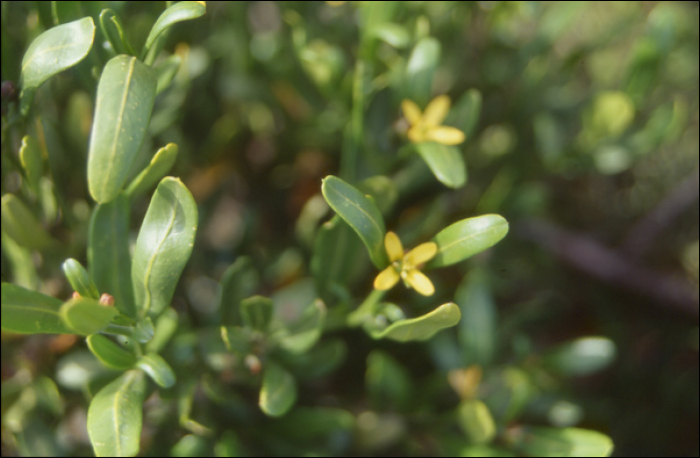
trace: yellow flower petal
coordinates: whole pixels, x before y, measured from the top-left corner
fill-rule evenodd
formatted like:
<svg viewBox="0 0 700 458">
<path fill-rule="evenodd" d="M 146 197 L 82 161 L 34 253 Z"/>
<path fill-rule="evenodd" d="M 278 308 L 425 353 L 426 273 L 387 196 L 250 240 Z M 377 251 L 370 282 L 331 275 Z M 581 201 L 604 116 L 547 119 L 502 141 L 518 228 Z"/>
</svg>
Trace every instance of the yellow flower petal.
<svg viewBox="0 0 700 458">
<path fill-rule="evenodd" d="M 440 124 L 448 114 L 451 103 L 449 97 L 445 95 L 441 95 L 431 101 L 426 108 L 423 117 L 423 121 L 426 127 L 432 127 L 439 126 Z"/>
<path fill-rule="evenodd" d="M 421 119 L 422 115 L 421 111 L 417 105 L 411 100 L 406 99 L 403 100 L 401 105 L 404 115 L 411 125 L 414 125 L 419 123 Z"/>
<path fill-rule="evenodd" d="M 408 139 L 413 143 L 420 143 L 428 141 L 425 136 L 425 132 L 422 126 L 418 125 L 418 126 L 413 127 L 408 130 L 407 135 Z"/>
<path fill-rule="evenodd" d="M 433 285 L 429 278 L 422 273 L 416 269 L 411 269 L 407 272 L 405 280 L 412 287 L 420 294 L 426 296 L 430 296 L 434 294 L 435 290 Z"/>
<path fill-rule="evenodd" d="M 425 262 L 433 258 L 437 254 L 438 248 L 437 244 L 433 242 L 428 242 L 420 245 L 415 248 L 405 255 L 404 260 L 404 265 L 408 265 L 412 267 Z"/>
<path fill-rule="evenodd" d="M 374 284 L 374 288 L 378 290 L 389 290 L 399 281 L 400 277 L 392 265 L 383 270 L 375 279 Z"/>
<path fill-rule="evenodd" d="M 465 136 L 463 132 L 456 128 L 448 126 L 438 126 L 430 129 L 424 134 L 428 141 L 434 141 L 446 145 L 457 145 L 465 141 Z"/>
<path fill-rule="evenodd" d="M 404 252 L 402 244 L 398 236 L 394 232 L 388 231 L 385 237 L 385 248 L 391 262 L 400 261 L 403 257 Z"/>
</svg>

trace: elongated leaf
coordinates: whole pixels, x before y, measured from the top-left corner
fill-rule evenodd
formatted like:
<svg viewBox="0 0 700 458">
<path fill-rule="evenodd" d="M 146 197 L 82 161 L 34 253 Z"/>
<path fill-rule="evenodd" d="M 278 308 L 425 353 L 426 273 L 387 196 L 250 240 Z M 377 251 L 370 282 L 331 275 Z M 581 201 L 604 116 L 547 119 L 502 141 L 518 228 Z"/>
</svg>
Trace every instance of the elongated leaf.
<svg viewBox="0 0 700 458">
<path fill-rule="evenodd" d="M 169 305 L 177 282 L 191 253 L 197 228 L 197 207 L 191 194 L 178 178 L 166 177 L 159 184 L 152 199 L 137 239 L 132 265 L 132 277 L 136 302 L 139 309 L 139 316 L 147 313 L 158 315 Z"/>
<path fill-rule="evenodd" d="M 297 395 L 297 388 L 294 376 L 275 363 L 269 363 L 265 369 L 259 400 L 259 405 L 262 411 L 269 416 L 276 417 L 284 415 L 293 405 L 296 401 Z"/>
<path fill-rule="evenodd" d="M 205 2 L 187 1 L 183 1 L 175 4 L 164 11 L 153 26 L 146 40 L 141 57 L 145 58 L 155 41 L 161 33 L 176 23 L 197 18 L 205 14 L 206 12 Z"/>
<path fill-rule="evenodd" d="M 456 304 L 450 302 L 440 306 L 431 312 L 416 318 L 397 321 L 381 331 L 372 332 L 372 337 L 376 339 L 386 338 L 402 342 L 426 340 L 432 338 L 435 334 L 443 329 L 456 325 L 459 322 L 461 315 L 459 308 Z"/>
<path fill-rule="evenodd" d="M 115 305 L 118 310 L 129 317 L 135 318 L 136 314 L 131 277 L 131 260 L 129 254 L 129 206 L 128 197 L 120 195 L 109 203 L 96 205 L 89 226 L 87 255 L 88 259 L 88 269 L 99 291 L 108 293 L 115 298 Z"/>
<path fill-rule="evenodd" d="M 508 223 L 501 215 L 490 214 L 477 217 L 469 218 L 459 221 L 442 230 L 431 240 L 438 244 L 438 253 L 426 266 L 426 268 L 444 267 L 464 260 L 494 245 L 508 233 Z"/>
<path fill-rule="evenodd" d="M 162 179 L 165 174 L 168 173 L 174 164 L 178 153 L 178 146 L 172 142 L 163 147 L 158 150 L 147 167 L 137 176 L 133 180 L 125 191 L 128 196 L 132 198 L 144 193 L 157 182 Z"/>
<path fill-rule="evenodd" d="M 241 301 L 241 313 L 244 324 L 250 328 L 263 332 L 267 331 L 272 315 L 274 304 L 271 299 L 261 296 L 254 296 Z"/>
<path fill-rule="evenodd" d="M 601 457 L 610 456 L 613 450 L 613 442 L 609 437 L 596 431 L 577 428 L 524 427 L 509 433 L 509 441 L 521 452 L 529 456 L 554 457 Z"/>
<path fill-rule="evenodd" d="M 126 180 L 133 162 L 140 148 L 146 133 L 154 103 L 157 83 L 155 71 L 132 56 L 120 55 L 111 59 L 104 68 L 98 86 L 94 122 L 89 146 L 88 167 L 88 184 L 91 195 L 98 203 L 105 203 L 114 199 L 120 191 Z"/>
<path fill-rule="evenodd" d="M 36 89 L 52 76 L 75 65 L 83 59 L 91 49 L 94 38 L 95 27 L 93 21 L 89 16 L 79 20 L 51 28 L 37 37 L 31 44 L 25 53 L 22 63 L 21 77 L 22 91 L 20 95 L 21 101 L 21 113 L 26 115 L 30 107 Z"/>
<path fill-rule="evenodd" d="M 142 424 L 142 409 L 146 386 L 143 374 L 140 370 L 132 370 L 125 373 L 99 391 L 90 404 L 88 412 L 87 423 L 88 431 L 96 456 L 134 456 L 138 453 Z"/>
<path fill-rule="evenodd" d="M 554 370 L 562 374 L 572 376 L 582 376 L 594 373 L 607 367 L 614 361 L 616 354 L 616 347 L 614 342 L 604 337 L 584 337 L 562 345 L 545 355 L 544 360 L 547 365 Z"/>
<path fill-rule="evenodd" d="M 250 296 L 257 287 L 258 281 L 258 275 L 253 268 L 251 259 L 247 257 L 239 257 L 235 262 L 228 267 L 222 276 L 221 281 L 221 287 L 218 299 L 218 306 L 221 317 L 221 323 L 228 325 L 241 325 L 242 321 L 240 310 L 240 303 L 243 298 Z"/>
<path fill-rule="evenodd" d="M 66 276 L 74 291 L 78 292 L 81 296 L 95 299 L 99 299 L 99 293 L 93 281 L 83 266 L 76 260 L 71 258 L 70 258 L 63 263 L 62 268 Z"/>
<path fill-rule="evenodd" d="M 417 151 L 439 181 L 445 185 L 452 188 L 458 188 L 463 186 L 467 180 L 466 166 L 460 150 L 456 146 L 445 145 L 433 142 L 426 142 L 414 145 Z"/>
<path fill-rule="evenodd" d="M 412 52 L 407 65 L 405 78 L 404 97 L 412 100 L 421 106 L 424 106 L 430 98 L 433 78 L 434 73 L 440 59 L 441 47 L 439 41 L 432 37 L 425 37 L 418 42 Z"/>
<path fill-rule="evenodd" d="M 52 245 L 54 241 L 22 201 L 12 194 L 6 194 L 2 197 L 1 204 L 1 215 L 2 227 L 6 234 L 14 240 L 17 244 L 30 249 L 41 249 Z"/>
<path fill-rule="evenodd" d="M 62 305 L 59 312 L 62 320 L 68 326 L 77 334 L 86 335 L 94 334 L 107 326 L 118 313 L 118 311 L 115 307 L 102 305 L 96 300 L 84 297 L 81 297 L 70 300 Z"/>
<path fill-rule="evenodd" d="M 368 250 L 370 257 L 377 268 L 384 268 L 388 263 L 384 247 L 385 226 L 384 221 L 379 210 L 372 200 L 367 197 L 354 187 L 334 176 L 328 176 L 323 180 L 322 189 L 323 196 L 331 207 L 361 238 Z"/>
<path fill-rule="evenodd" d="M 1 317 L 2 329 L 6 331 L 25 334 L 44 333 L 71 334 L 75 332 L 60 320 L 59 311 L 62 305 L 61 300 L 9 283 L 1 283 Z"/>
<path fill-rule="evenodd" d="M 497 341 L 496 336 L 497 319 L 495 303 L 487 283 L 487 278 L 482 270 L 472 270 L 458 288 L 455 294 L 455 301 L 460 307 L 462 318 L 460 322 L 459 339 L 462 349 L 464 366 L 475 364 L 482 366 L 488 365 L 493 359 Z"/>
<path fill-rule="evenodd" d="M 155 67 L 157 74 L 157 94 L 159 94 L 168 88 L 179 71 L 182 59 L 179 55 L 173 54 L 159 63 L 159 65 Z"/>
<path fill-rule="evenodd" d="M 299 320 L 288 327 L 288 334 L 280 340 L 280 346 L 288 351 L 299 354 L 304 353 L 310 349 L 318 340 L 321 336 L 326 315 L 326 308 L 322 300 L 317 299 L 304 309 Z"/>
<path fill-rule="evenodd" d="M 121 20 L 112 9 L 104 9 L 100 14 L 99 19 L 101 28 L 104 35 L 110 43 L 116 54 L 127 54 L 132 56 L 136 54 L 129 42 L 126 36 Z"/>
<path fill-rule="evenodd" d="M 138 359 L 137 366 L 149 375 L 153 381 L 163 388 L 170 388 L 175 382 L 175 375 L 171 368 L 163 358 L 157 354 L 153 353 L 149 353 Z"/>
<path fill-rule="evenodd" d="M 496 431 L 496 426 L 493 418 L 486 404 L 479 400 L 465 400 L 460 403 L 458 410 L 458 423 L 472 444 L 484 444 L 489 442 L 495 437 Z"/>
<path fill-rule="evenodd" d="M 163 348 L 174 334 L 177 329 L 178 323 L 178 316 L 176 311 L 172 308 L 168 308 L 158 318 L 156 322 L 153 338 L 147 343 L 146 348 L 147 351 L 157 353 Z"/>
<path fill-rule="evenodd" d="M 92 334 L 87 337 L 86 341 L 90 350 L 102 363 L 111 368 L 121 370 L 129 369 L 133 367 L 137 360 L 136 356 L 129 351 L 123 348 L 105 336 L 100 334 Z"/>
<path fill-rule="evenodd" d="M 44 163 L 39 144 L 34 137 L 28 135 L 23 138 L 19 153 L 21 163 L 25 173 L 26 178 L 30 188 L 36 194 L 38 194 L 39 186 L 39 181 L 43 172 Z"/>
</svg>

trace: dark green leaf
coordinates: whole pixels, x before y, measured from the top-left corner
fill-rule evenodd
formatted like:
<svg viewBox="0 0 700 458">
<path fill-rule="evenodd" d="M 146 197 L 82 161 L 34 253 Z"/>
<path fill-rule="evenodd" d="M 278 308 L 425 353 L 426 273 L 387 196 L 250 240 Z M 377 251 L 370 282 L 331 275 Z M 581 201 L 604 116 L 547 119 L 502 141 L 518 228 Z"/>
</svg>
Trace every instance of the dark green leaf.
<svg viewBox="0 0 700 458">
<path fill-rule="evenodd" d="M 88 336 L 86 340 L 89 348 L 94 355 L 104 364 L 110 368 L 121 370 L 129 369 L 134 366 L 137 360 L 136 356 L 131 352 L 123 348 L 105 336 L 100 334 L 93 334 Z"/>
<path fill-rule="evenodd" d="M 452 188 L 457 188 L 461 187 L 466 183 L 467 177 L 466 166 L 460 150 L 455 146 L 445 145 L 434 142 L 425 142 L 414 145 L 417 151 L 439 181 L 445 185 Z"/>
<path fill-rule="evenodd" d="M 52 245 L 54 241 L 22 201 L 12 194 L 6 194 L 2 197 L 1 204 L 1 215 L 2 227 L 6 234 L 14 240 L 17 244 L 30 249 L 42 249 Z"/>
<path fill-rule="evenodd" d="M 496 343 L 497 320 L 495 303 L 488 285 L 484 272 L 480 270 L 472 270 L 458 288 L 455 294 L 455 301 L 460 307 L 462 318 L 460 322 L 459 337 L 463 354 L 463 363 L 465 367 L 474 364 L 482 366 L 488 365 L 493 359 Z"/>
<path fill-rule="evenodd" d="M 477 89 L 470 89 L 464 93 L 450 111 L 445 121 L 445 124 L 454 126 L 463 131 L 467 139 L 469 139 L 478 123 L 481 109 L 482 95 Z"/>
<path fill-rule="evenodd" d="M 337 408 L 317 407 L 300 407 L 295 408 L 282 418 L 268 425 L 273 435 L 277 436 L 281 436 L 295 440 L 317 440 L 335 432 L 342 431 L 352 431 L 355 425 L 355 417 L 349 412 L 345 410 Z"/>
<path fill-rule="evenodd" d="M 142 426 L 142 409 L 146 386 L 142 371 L 132 370 L 125 373 L 99 391 L 90 404 L 87 419 L 87 428 L 96 456 L 135 456 L 139 451 L 139 445 Z"/>
<path fill-rule="evenodd" d="M 430 98 L 434 72 L 439 62 L 441 51 L 441 47 L 439 41 L 432 37 L 425 37 L 420 40 L 413 49 L 406 68 L 404 93 L 403 97 L 410 99 L 420 106 L 426 105 Z"/>
<path fill-rule="evenodd" d="M 261 296 L 255 296 L 242 300 L 240 305 L 242 318 L 245 325 L 251 328 L 261 332 L 267 331 L 271 319 L 274 306 L 273 302 L 271 299 Z"/>
<path fill-rule="evenodd" d="M 487 406 L 481 400 L 465 400 L 460 403 L 458 410 L 458 421 L 460 426 L 472 444 L 482 444 L 489 443 L 495 437 L 496 431 L 496 426 L 493 418 Z"/>
<path fill-rule="evenodd" d="M 241 325 L 242 321 L 240 311 L 240 303 L 242 299 L 251 295 L 256 288 L 259 280 L 257 274 L 253 268 L 250 258 L 246 257 L 239 257 L 235 262 L 228 267 L 222 276 L 221 281 L 221 287 L 218 300 L 218 308 L 221 315 L 221 323 L 228 325 Z"/>
<path fill-rule="evenodd" d="M 37 37 L 31 44 L 25 53 L 22 62 L 21 78 L 22 90 L 20 95 L 21 101 L 21 113 L 26 115 L 31 105 L 34 93 L 39 86 L 52 76 L 77 64 L 87 55 L 92 46 L 95 28 L 93 21 L 89 16 L 79 20 L 51 28 Z"/>
<path fill-rule="evenodd" d="M 134 56 L 136 54 L 126 37 L 122 23 L 120 19 L 112 9 L 104 9 L 100 14 L 99 19 L 101 28 L 103 33 L 111 45 L 116 54 L 126 54 Z"/>
<path fill-rule="evenodd" d="M 118 314 L 118 310 L 114 307 L 100 304 L 97 300 L 85 297 L 81 297 L 70 300 L 62 305 L 59 312 L 62 320 L 68 326 L 77 334 L 86 335 L 93 334 L 101 330 L 109 324 L 114 317 Z"/>
<path fill-rule="evenodd" d="M 97 90 L 96 106 L 88 156 L 88 183 L 91 195 L 98 203 L 105 203 L 114 199 L 122 188 L 127 178 L 134 160 L 143 142 L 149 122 L 154 103 L 157 83 L 155 71 L 132 56 L 120 55 L 111 59 L 103 70 Z"/>
<path fill-rule="evenodd" d="M 67 1 L 60 0 L 62 1 L 51 1 L 51 13 L 54 24 L 64 24 L 68 22 L 77 20 L 84 15 L 82 10 L 80 1 L 66 0 Z"/>
<path fill-rule="evenodd" d="M 2 283 L 1 290 L 1 305 L 2 329 L 6 331 L 25 334 L 42 333 L 72 334 L 75 332 L 60 319 L 59 312 L 62 305 L 61 300 L 9 283 Z"/>
<path fill-rule="evenodd" d="M 461 220 L 440 231 L 432 240 L 438 245 L 438 253 L 426 266 L 426 268 L 444 267 L 464 260 L 494 245 L 508 233 L 508 222 L 499 215 L 491 214 Z"/>
<path fill-rule="evenodd" d="M 280 341 L 280 346 L 289 352 L 300 354 L 309 350 L 318 340 L 322 333 L 326 315 L 326 308 L 322 300 L 317 299 L 306 307 L 303 311 L 299 320 L 287 327 L 287 333 Z"/>
<path fill-rule="evenodd" d="M 141 57 L 145 58 L 156 39 L 162 32 L 166 30 L 174 24 L 178 22 L 194 19 L 206 14 L 206 8 L 204 2 L 188 1 L 182 1 L 171 6 L 164 11 L 153 26 L 146 40 Z"/>
<path fill-rule="evenodd" d="M 132 198 L 146 192 L 168 173 L 174 164 L 176 160 L 178 152 L 178 146 L 172 142 L 163 147 L 158 150 L 147 167 L 138 175 L 133 180 L 125 191 L 125 194 Z"/>
<path fill-rule="evenodd" d="M 197 228 L 197 207 L 191 194 L 178 178 L 166 177 L 159 184 L 151 201 L 136 242 L 132 265 L 132 279 L 140 316 L 146 313 L 158 315 L 169 305 L 177 282 L 191 253 Z"/>
<path fill-rule="evenodd" d="M 99 293 L 93 281 L 83 266 L 76 260 L 71 258 L 70 258 L 63 263 L 62 268 L 66 276 L 74 291 L 78 292 L 81 296 L 94 299 L 99 299 Z"/>
<path fill-rule="evenodd" d="M 97 205 L 93 211 L 88 234 L 88 247 L 87 251 L 89 271 L 99 291 L 105 292 L 115 297 L 115 305 L 118 310 L 129 317 L 135 318 L 136 314 L 131 277 L 131 260 L 129 254 L 129 202 L 127 196 L 120 195 L 111 202 Z"/>
<path fill-rule="evenodd" d="M 163 388 L 170 388 L 175 382 L 175 375 L 168 363 L 160 356 L 154 353 L 149 353 L 138 359 L 137 366 L 149 375 L 157 384 Z"/>
<path fill-rule="evenodd" d="M 333 210 L 354 229 L 366 246 L 373 262 L 377 268 L 384 268 L 388 263 L 384 247 L 385 226 L 384 221 L 379 210 L 373 201 L 364 195 L 357 189 L 335 176 L 328 176 L 322 182 L 322 192 L 324 197 Z"/>
<path fill-rule="evenodd" d="M 367 367 L 365 375 L 365 383 L 366 389 L 374 406 L 379 409 L 396 408 L 401 409 L 408 406 L 412 398 L 414 389 L 412 384 L 410 375 L 407 370 L 388 354 L 379 350 L 374 350 L 368 355 L 367 362 Z"/>
<path fill-rule="evenodd" d="M 472 445 L 462 449 L 458 456 L 465 457 L 515 457 L 516 455 L 508 450 L 503 448 L 490 445 Z"/>
<path fill-rule="evenodd" d="M 616 347 L 613 341 L 604 337 L 584 337 L 564 344 L 553 350 L 544 356 L 544 361 L 549 367 L 562 374 L 572 376 L 582 376 L 594 373 L 607 367 L 614 361 L 616 353 Z"/>
<path fill-rule="evenodd" d="M 461 314 L 459 308 L 456 304 L 450 302 L 440 306 L 431 312 L 416 318 L 397 321 L 381 331 L 372 332 L 371 334 L 374 339 L 386 338 L 402 342 L 423 340 L 427 340 L 431 338 L 438 332 L 444 329 L 455 325 L 459 322 Z"/>
<path fill-rule="evenodd" d="M 554 457 L 601 457 L 610 456 L 613 450 L 613 442 L 609 437 L 596 431 L 574 428 L 527 427 L 523 427 L 509 431 L 508 441 L 512 443 L 517 450 L 529 456 Z"/>
<path fill-rule="evenodd" d="M 259 405 L 262 411 L 269 416 L 276 417 L 284 415 L 293 405 L 296 401 L 297 395 L 297 386 L 294 376 L 281 367 L 273 363 L 269 363 L 265 369 L 259 400 Z"/>
</svg>

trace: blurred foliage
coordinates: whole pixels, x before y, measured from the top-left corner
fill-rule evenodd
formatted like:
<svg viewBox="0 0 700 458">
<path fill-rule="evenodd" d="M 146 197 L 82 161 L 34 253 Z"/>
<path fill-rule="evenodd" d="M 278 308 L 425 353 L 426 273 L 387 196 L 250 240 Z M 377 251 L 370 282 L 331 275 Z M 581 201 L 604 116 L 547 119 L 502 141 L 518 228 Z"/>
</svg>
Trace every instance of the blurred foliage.
<svg viewBox="0 0 700 458">
<path fill-rule="evenodd" d="M 132 169 L 133 176 L 149 164 L 153 150 L 173 142 L 180 148 L 171 174 L 181 177 L 199 205 L 199 227 L 195 247 L 170 308 L 156 323 L 169 337 L 151 344 L 173 366 L 179 382 L 170 389 L 146 392 L 141 449 L 145 455 L 202 456 L 331 454 L 336 455 L 436 455 L 489 456 L 607 453 L 613 439 L 615 455 L 698 456 L 698 345 L 698 3 L 686 2 L 207 2 L 207 15 L 172 31 L 161 44 L 173 57 L 157 60 L 158 95 L 147 137 Z M 21 132 L 7 116 L 17 103 L 20 62 L 32 39 L 57 24 L 89 15 L 97 22 L 103 7 L 117 11 L 133 49 L 140 49 L 163 6 L 156 2 L 67 2 L 57 10 L 48 2 L 2 2 L 2 194 L 23 192 L 24 201 L 3 198 L 2 280 L 67 299 L 72 289 L 59 267 L 67 257 L 85 259 L 90 205 L 85 168 L 97 80 L 91 69 L 106 60 L 107 50 L 96 45 L 84 61 L 41 86 L 34 95 L 41 114 L 23 126 L 40 144 L 23 143 Z M 371 287 L 376 272 L 356 235 L 335 220 L 318 227 L 332 215 L 320 195 L 322 177 L 338 174 L 372 196 L 387 196 L 382 183 L 365 179 L 381 174 L 389 176 L 396 188 L 388 203 L 375 199 L 388 225 L 412 248 L 457 220 L 485 213 L 501 213 L 511 224 L 511 234 L 493 249 L 431 276 L 439 303 L 454 301 L 462 310 L 462 321 L 425 342 L 374 341 L 361 329 L 347 329 L 341 319 Z M 20 337 L 2 332 L 2 455 L 89 455 L 85 403 L 119 374 L 101 365 L 72 335 Z M 422 108 L 441 93 L 454 100 L 444 125 L 459 127 L 468 137 L 458 149 L 469 169 L 466 185 L 447 189 L 407 144 L 401 101 L 408 96 Z M 243 315 L 255 328 L 279 321 L 303 330 L 303 314 L 316 297 L 313 280 L 329 278 L 321 288 L 324 332 L 271 349 L 284 367 L 270 365 L 263 375 L 250 335 L 242 339 L 222 297 L 237 303 L 255 294 L 272 297 L 275 318 Z M 281 417 L 267 417 L 258 407 L 259 384 L 270 390 L 295 384 L 296 407 Z M 396 287 L 378 315 L 390 321 L 404 316 L 398 302 L 424 313 L 432 303 Z M 328 272 L 314 255 L 321 230 L 348 243 L 336 248 L 343 272 Z M 5 221 L 5 205 L 19 207 L 25 222 Z M 263 412 L 274 412 L 281 404 L 259 398 Z M 134 212 L 140 221 L 148 204 L 137 199 Z M 21 165 L 39 153 L 39 169 Z M 217 325 L 230 324 L 223 342 Z"/>
</svg>

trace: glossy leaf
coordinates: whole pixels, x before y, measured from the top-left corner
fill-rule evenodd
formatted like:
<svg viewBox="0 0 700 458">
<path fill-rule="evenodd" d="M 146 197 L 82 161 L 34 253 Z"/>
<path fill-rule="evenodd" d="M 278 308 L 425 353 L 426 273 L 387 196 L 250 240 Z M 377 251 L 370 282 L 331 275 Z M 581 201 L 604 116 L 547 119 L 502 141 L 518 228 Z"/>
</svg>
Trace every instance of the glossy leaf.
<svg viewBox="0 0 700 458">
<path fill-rule="evenodd" d="M 251 259 L 247 257 L 239 257 L 236 261 L 227 268 L 222 276 L 220 283 L 221 287 L 218 299 L 218 308 L 221 315 L 221 323 L 228 325 L 241 325 L 242 321 L 240 310 L 240 303 L 242 299 L 251 295 L 257 287 L 258 281 L 258 274 L 253 270 Z"/>
<path fill-rule="evenodd" d="M 54 241 L 31 212 L 21 200 L 12 194 L 6 194 L 2 197 L 1 204 L 1 215 L 2 227 L 6 234 L 11 238 L 19 245 L 29 249 L 42 249 L 52 245 Z"/>
<path fill-rule="evenodd" d="M 134 160 L 143 142 L 149 122 L 154 103 L 157 83 L 154 70 L 132 56 L 120 55 L 113 58 L 106 64 L 99 81 L 97 92 L 95 113 L 88 154 L 88 187 L 93 198 L 100 203 L 106 203 L 114 199 L 122 188 L 127 178 Z"/>
<path fill-rule="evenodd" d="M 142 409 L 146 386 L 144 377 L 142 372 L 138 370 L 129 370 L 99 391 L 90 404 L 87 419 L 87 428 L 96 456 L 134 456 L 138 453 L 142 426 Z"/>
<path fill-rule="evenodd" d="M 280 346 L 286 350 L 298 354 L 304 353 L 310 349 L 318 340 L 322 333 L 326 315 L 326 308 L 322 300 L 317 299 L 304 309 L 299 320 L 287 327 L 287 333 L 280 341 Z"/>
<path fill-rule="evenodd" d="M 456 146 L 446 145 L 434 142 L 415 143 L 415 148 L 438 180 L 445 185 L 452 188 L 458 188 L 463 186 L 467 180 L 466 166 L 460 150 Z"/>
<path fill-rule="evenodd" d="M 105 9 L 101 11 L 99 18 L 101 29 L 104 35 L 111 45 L 116 54 L 126 54 L 134 56 L 136 54 L 129 42 L 124 31 L 123 25 L 118 15 L 111 9 Z"/>
<path fill-rule="evenodd" d="M 572 376 L 584 376 L 594 373 L 607 367 L 614 361 L 616 354 L 616 347 L 614 342 L 604 337 L 584 337 L 564 344 L 553 350 L 544 356 L 544 361 L 549 367 L 562 374 Z"/>
<path fill-rule="evenodd" d="M 125 194 L 132 198 L 146 192 L 167 174 L 175 163 L 178 152 L 178 147 L 175 143 L 170 143 L 159 149 L 151 160 L 150 164 L 135 177 L 125 191 Z"/>
<path fill-rule="evenodd" d="M 43 333 L 74 334 L 73 330 L 66 325 L 60 318 L 59 311 L 63 303 L 58 299 L 8 283 L 2 283 L 1 290 L 1 316 L 2 327 L 4 331 L 26 334 Z"/>
<path fill-rule="evenodd" d="M 136 318 L 136 313 L 131 276 L 131 260 L 129 254 L 129 202 L 127 196 L 120 195 L 109 203 L 97 205 L 93 211 L 89 227 L 87 255 L 89 272 L 99 291 L 106 292 L 115 297 L 115 305 L 118 310 L 129 317 Z"/>
<path fill-rule="evenodd" d="M 176 23 L 197 18 L 205 14 L 206 10 L 204 2 L 188 1 L 182 1 L 171 6 L 164 11 L 153 26 L 146 40 L 141 57 L 144 58 L 149 52 L 155 41 L 160 34 Z"/>
<path fill-rule="evenodd" d="M 577 428 L 524 427 L 508 432 L 508 439 L 518 451 L 529 456 L 554 457 L 609 457 L 613 450 L 613 442 L 609 437 L 596 431 Z"/>
<path fill-rule="evenodd" d="M 177 282 L 191 253 L 197 226 L 197 207 L 191 194 L 178 178 L 166 177 L 159 184 L 151 201 L 136 242 L 132 265 L 132 277 L 136 302 L 139 308 L 139 316 L 147 313 L 158 315 L 169 305 Z"/>
<path fill-rule="evenodd" d="M 384 221 L 379 210 L 374 202 L 348 183 L 334 176 L 328 176 L 323 180 L 322 189 L 323 196 L 334 211 L 356 232 L 367 248 L 373 262 L 377 268 L 384 268 L 388 263 L 384 249 L 384 242 L 385 228 Z"/>
<path fill-rule="evenodd" d="M 508 223 L 501 215 L 490 214 L 477 217 L 464 219 L 453 224 L 442 230 L 431 240 L 438 244 L 438 253 L 426 266 L 426 268 L 444 267 L 464 260 L 494 245 L 508 233 Z"/>
<path fill-rule="evenodd" d="M 276 417 L 284 415 L 293 405 L 296 401 L 297 395 L 297 386 L 293 375 L 274 363 L 269 363 L 265 369 L 259 399 L 259 405 L 262 411 L 269 416 Z"/>
<path fill-rule="evenodd" d="M 245 325 L 251 328 L 261 332 L 267 331 L 271 319 L 274 306 L 273 302 L 271 299 L 261 296 L 255 296 L 242 300 L 240 305 L 242 318 Z"/>
<path fill-rule="evenodd" d="M 81 297 L 70 300 L 62 305 L 59 312 L 62 320 L 68 326 L 76 333 L 82 335 L 88 335 L 93 334 L 105 328 L 118 313 L 118 311 L 115 307 L 102 305 L 97 300 L 85 297 Z"/>
<path fill-rule="evenodd" d="M 381 331 L 372 332 L 371 334 L 374 339 L 386 338 L 402 342 L 413 341 L 427 340 L 431 338 L 438 332 L 444 329 L 455 325 L 459 322 L 461 314 L 458 306 L 451 302 L 442 305 L 431 312 L 416 318 L 397 321 Z"/>
<path fill-rule="evenodd" d="M 419 105 L 424 106 L 430 98 L 433 78 L 434 73 L 439 61 L 441 52 L 441 47 L 439 41 L 432 37 L 426 37 L 419 40 L 412 52 L 407 65 L 405 77 L 404 97 L 413 101 Z"/>
<path fill-rule="evenodd" d="M 458 407 L 458 421 L 460 426 L 472 444 L 484 444 L 489 442 L 496 436 L 496 426 L 493 418 L 487 406 L 481 400 L 463 400 Z"/>
<path fill-rule="evenodd" d="M 455 301 L 460 307 L 462 318 L 460 322 L 459 337 L 463 355 L 463 365 L 468 366 L 475 364 L 482 366 L 488 365 L 493 359 L 497 342 L 496 334 L 497 330 L 497 312 L 493 297 L 487 283 L 487 279 L 484 272 L 480 270 L 472 270 L 460 285 L 455 293 Z"/>
<path fill-rule="evenodd" d="M 36 89 L 52 76 L 73 66 L 85 58 L 92 46 L 94 38 L 95 27 L 92 18 L 86 17 L 79 20 L 51 28 L 40 35 L 33 41 L 25 53 L 22 61 L 21 78 L 22 91 L 20 95 L 21 101 L 21 111 L 25 116 L 29 110 Z"/>
<path fill-rule="evenodd" d="M 62 269 L 74 291 L 78 292 L 81 296 L 94 299 L 99 299 L 99 293 L 93 281 L 83 266 L 76 260 L 72 258 L 68 258 L 62 265 Z"/>
<path fill-rule="evenodd" d="M 133 367 L 137 360 L 136 356 L 131 352 L 125 349 L 107 337 L 101 334 L 92 334 L 87 337 L 86 341 L 90 350 L 103 364 L 112 369 L 123 370 L 129 369 Z"/>
<path fill-rule="evenodd" d="M 40 147 L 37 141 L 34 137 L 28 135 L 23 137 L 19 153 L 21 163 L 24 170 L 25 176 L 29 186 L 36 195 L 39 189 L 39 183 L 42 173 L 43 173 L 44 163 Z"/>
<path fill-rule="evenodd" d="M 168 364 L 162 357 L 155 353 L 149 353 L 139 358 L 137 366 L 145 372 L 162 388 L 169 388 L 175 384 L 175 375 L 171 368 Z"/>
</svg>

